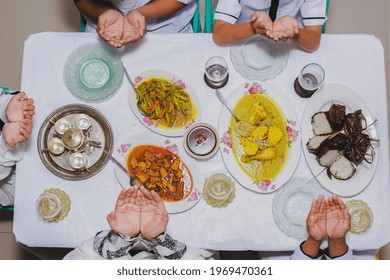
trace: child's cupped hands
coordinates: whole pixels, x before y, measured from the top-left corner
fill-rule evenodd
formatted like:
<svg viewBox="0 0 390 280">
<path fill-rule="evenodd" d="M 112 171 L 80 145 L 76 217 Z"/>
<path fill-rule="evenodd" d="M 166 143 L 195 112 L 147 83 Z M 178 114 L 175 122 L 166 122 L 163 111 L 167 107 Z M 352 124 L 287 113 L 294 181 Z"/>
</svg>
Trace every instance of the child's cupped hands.
<svg viewBox="0 0 390 280">
<path fill-rule="evenodd" d="M 289 16 L 284 16 L 277 19 L 273 22 L 267 13 L 262 11 L 257 11 L 252 14 L 251 18 L 253 27 L 256 33 L 267 37 L 271 40 L 276 42 L 277 41 L 284 41 L 289 39 L 295 36 L 299 31 L 299 25 L 296 19 Z"/>
</svg>

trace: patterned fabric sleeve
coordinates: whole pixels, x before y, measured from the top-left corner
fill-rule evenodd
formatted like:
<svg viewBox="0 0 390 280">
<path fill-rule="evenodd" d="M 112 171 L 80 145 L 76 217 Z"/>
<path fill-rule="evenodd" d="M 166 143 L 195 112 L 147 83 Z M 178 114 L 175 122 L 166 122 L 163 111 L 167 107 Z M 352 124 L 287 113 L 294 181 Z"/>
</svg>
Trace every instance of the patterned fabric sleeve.
<svg viewBox="0 0 390 280">
<path fill-rule="evenodd" d="M 128 255 L 131 249 L 140 241 L 141 235 L 134 238 L 126 238 L 115 232 L 116 231 L 110 230 L 112 231 L 102 231 L 97 233 L 94 239 L 93 243 L 93 247 L 94 251 L 102 257 L 106 259 L 116 259 L 121 258 Z"/>
<path fill-rule="evenodd" d="M 143 250 L 155 254 L 157 258 L 177 260 L 182 258 L 187 249 L 185 244 L 178 242 L 168 235 L 164 234 L 159 236 L 154 240 L 150 241 L 144 238 L 141 234 L 134 238 L 125 237 L 112 230 L 110 231 L 102 231 L 96 234 L 93 243 L 93 250 L 104 259 L 115 259 L 126 258 L 140 252 L 137 250 L 141 247 L 136 245 L 142 245 Z"/>
<path fill-rule="evenodd" d="M 178 241 L 166 234 L 158 236 L 153 242 L 155 251 L 159 256 L 160 258 L 174 260 L 182 259 L 187 250 L 187 248 L 185 244 Z"/>
</svg>

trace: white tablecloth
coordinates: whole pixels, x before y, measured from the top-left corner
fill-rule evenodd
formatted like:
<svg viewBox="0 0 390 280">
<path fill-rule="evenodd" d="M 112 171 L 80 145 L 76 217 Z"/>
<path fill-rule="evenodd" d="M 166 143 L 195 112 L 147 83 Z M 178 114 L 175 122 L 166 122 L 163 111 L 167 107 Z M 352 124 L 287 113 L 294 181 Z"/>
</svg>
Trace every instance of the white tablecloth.
<svg viewBox="0 0 390 280">
<path fill-rule="evenodd" d="M 80 181 L 66 181 L 52 174 L 43 164 L 37 152 L 37 134 L 44 119 L 56 108 L 70 103 L 82 103 L 70 94 L 63 80 L 64 65 L 69 54 L 76 48 L 84 43 L 99 40 L 95 34 L 69 33 L 43 33 L 30 36 L 25 44 L 22 79 L 22 89 L 35 99 L 37 112 L 34 121 L 35 130 L 28 144 L 24 159 L 17 164 L 16 192 L 14 230 L 17 241 L 28 246 L 59 247 L 74 247 L 100 230 L 107 229 L 106 215 L 113 209 L 116 198 L 121 189 L 114 172 L 111 162 L 99 173 L 92 178 Z M 375 215 L 373 225 L 367 232 L 358 235 L 348 234 L 347 240 L 352 249 L 377 249 L 390 241 L 390 210 L 388 120 L 383 49 L 378 39 L 368 35 L 324 35 L 319 50 L 313 54 L 306 53 L 291 45 L 288 63 L 282 73 L 267 82 L 279 88 L 293 105 L 300 120 L 308 100 L 299 98 L 293 91 L 293 82 L 300 69 L 309 62 L 318 62 L 326 70 L 326 84 L 341 84 L 350 88 L 364 100 L 374 118 L 379 120 L 376 126 L 381 141 L 378 166 L 375 176 L 368 187 L 353 198 L 366 200 Z M 267 250 L 271 251 L 292 250 L 302 241 L 287 236 L 277 228 L 272 215 L 272 201 L 274 194 L 258 194 L 237 185 L 236 198 L 228 207 L 220 209 L 209 206 L 203 199 L 192 209 L 183 213 L 170 215 L 168 231 L 173 237 L 192 246 L 211 249 L 238 250 Z M 131 76 L 150 69 L 163 69 L 179 76 L 193 88 L 201 102 L 202 120 L 218 128 L 218 117 L 222 106 L 213 91 L 204 84 L 203 77 L 204 64 L 209 57 L 217 55 L 225 57 L 230 67 L 230 80 L 222 91 L 226 98 L 231 91 L 247 80 L 234 70 L 229 57 L 229 47 L 218 47 L 213 42 L 210 34 L 148 35 L 141 42 L 128 46 L 121 52 L 124 64 Z M 152 133 L 137 120 L 130 109 L 126 95 L 131 86 L 124 81 L 119 92 L 110 99 L 102 103 L 91 104 L 107 117 L 113 128 L 115 145 L 127 137 L 139 133 Z M 51 187 L 62 188 L 70 197 L 72 202 L 70 214 L 60 223 L 45 223 L 35 211 L 35 200 L 43 190 Z M 200 166 L 204 175 L 218 171 L 227 172 L 220 153 L 212 158 L 202 162 Z M 302 153 L 298 167 L 293 177 L 312 177 Z"/>
</svg>

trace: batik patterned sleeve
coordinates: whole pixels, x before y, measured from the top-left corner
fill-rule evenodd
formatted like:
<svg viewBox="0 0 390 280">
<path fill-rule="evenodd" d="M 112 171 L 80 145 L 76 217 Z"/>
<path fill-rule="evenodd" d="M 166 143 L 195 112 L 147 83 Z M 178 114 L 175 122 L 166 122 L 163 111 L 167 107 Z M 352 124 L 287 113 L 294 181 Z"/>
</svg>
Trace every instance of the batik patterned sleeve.
<svg viewBox="0 0 390 280">
<path fill-rule="evenodd" d="M 130 251 L 136 244 L 140 240 L 140 235 L 134 238 L 125 237 L 119 234 L 112 230 L 110 231 L 102 231 L 97 233 L 94 239 L 93 243 L 93 247 L 94 251 L 102 257 L 106 259 L 116 259 L 128 256 Z"/>
<path fill-rule="evenodd" d="M 185 244 L 178 241 L 166 234 L 165 234 L 158 236 L 153 242 L 153 243 L 155 247 L 155 251 L 161 258 L 175 260 L 182 259 L 184 255 L 187 250 L 187 248 Z"/>
</svg>

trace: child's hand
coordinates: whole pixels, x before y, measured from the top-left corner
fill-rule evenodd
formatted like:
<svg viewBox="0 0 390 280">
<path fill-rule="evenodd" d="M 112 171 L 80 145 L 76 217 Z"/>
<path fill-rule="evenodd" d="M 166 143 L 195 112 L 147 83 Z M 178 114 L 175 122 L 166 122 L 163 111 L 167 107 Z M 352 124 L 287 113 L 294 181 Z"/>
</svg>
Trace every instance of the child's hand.
<svg viewBox="0 0 390 280">
<path fill-rule="evenodd" d="M 32 132 L 32 123 L 31 119 L 24 119 L 20 122 L 12 122 L 8 123 L 3 127 L 2 134 L 4 140 L 9 146 L 14 147 L 19 143 L 25 142 L 30 136 Z"/>
<path fill-rule="evenodd" d="M 146 21 L 144 16 L 136 10 L 132 10 L 124 17 L 124 21 L 122 39 L 120 43 L 125 44 L 136 41 L 142 38 L 146 33 Z"/>
<path fill-rule="evenodd" d="M 257 11 L 252 14 L 251 19 L 253 23 L 253 27 L 256 33 L 262 35 L 269 37 L 273 30 L 273 23 L 271 19 L 268 14 L 262 11 Z"/>
<path fill-rule="evenodd" d="M 118 48 L 124 46 L 120 42 L 123 32 L 123 18 L 122 14 L 118 11 L 113 9 L 110 9 L 105 12 L 99 16 L 97 26 L 97 32 L 102 39 L 106 41 L 111 45 Z"/>
<path fill-rule="evenodd" d="M 268 35 L 270 39 L 274 41 L 285 40 L 289 39 L 293 37 L 297 34 L 299 33 L 299 25 L 296 19 L 289 16 L 285 16 L 280 18 L 276 19 L 273 25 L 272 33 Z"/>
<path fill-rule="evenodd" d="M 27 97 L 25 93 L 21 92 L 16 95 L 12 96 L 6 108 L 6 116 L 9 122 L 19 122 L 24 118 L 32 119 L 32 118 L 35 113 L 35 108 L 33 99 Z"/>
</svg>

